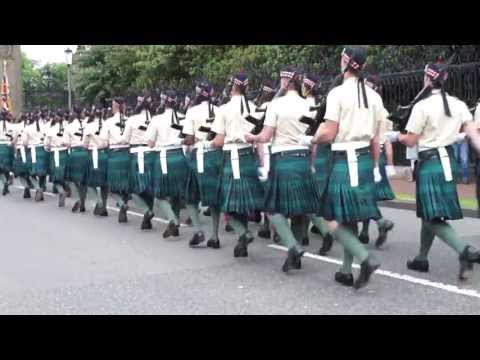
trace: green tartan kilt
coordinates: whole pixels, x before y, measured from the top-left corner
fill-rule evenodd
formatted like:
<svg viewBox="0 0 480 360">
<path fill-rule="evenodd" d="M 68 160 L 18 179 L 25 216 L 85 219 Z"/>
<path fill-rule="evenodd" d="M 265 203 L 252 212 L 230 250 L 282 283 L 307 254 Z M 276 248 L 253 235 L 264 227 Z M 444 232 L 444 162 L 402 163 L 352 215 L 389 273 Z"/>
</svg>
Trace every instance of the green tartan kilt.
<svg viewBox="0 0 480 360">
<path fill-rule="evenodd" d="M 59 167 L 55 167 L 54 154 L 53 150 L 49 154 L 50 177 L 49 178 L 50 182 L 57 183 L 62 183 L 65 181 L 67 162 L 69 156 L 67 150 L 62 150 L 64 151 L 59 151 Z"/>
<path fill-rule="evenodd" d="M 185 199 L 186 187 L 190 169 L 186 158 L 183 152 L 182 148 L 167 151 L 167 174 L 162 174 L 160 159 L 160 152 L 154 152 L 153 178 L 154 196 L 159 199 L 164 199 L 168 197 L 175 198 Z"/>
<path fill-rule="evenodd" d="M 264 210 L 270 213 L 279 213 L 287 217 L 308 214 L 321 213 L 321 194 L 318 190 L 311 168 L 310 151 L 305 150 L 303 151 L 293 151 L 286 155 L 276 154 L 271 154 L 271 167 L 268 181 L 266 185 Z"/>
<path fill-rule="evenodd" d="M 204 153 L 204 172 L 201 174 L 198 173 L 196 157 L 197 150 L 194 149 L 191 154 L 189 161 L 190 167 L 189 175 L 187 180 L 186 195 L 186 200 L 188 203 L 195 204 L 201 201 L 203 206 L 219 206 L 217 187 L 222 165 L 223 151 L 221 150 L 210 151 Z"/>
<path fill-rule="evenodd" d="M 380 155 L 379 168 L 382 179 L 379 183 L 375 183 L 375 194 L 377 201 L 395 200 L 395 195 L 392 190 L 388 177 L 386 173 L 386 161 L 385 150 L 383 150 Z"/>
<path fill-rule="evenodd" d="M 45 150 L 43 146 L 36 146 L 36 163 L 33 163 L 32 160 L 31 150 L 29 147 L 27 150 L 27 162 L 29 165 L 30 175 L 35 176 L 46 176 L 49 171 L 49 153 Z"/>
<path fill-rule="evenodd" d="M 12 170 L 13 160 L 13 156 L 14 154 L 13 149 L 10 145 L 6 144 L 0 144 L 0 171 L 8 172 Z"/>
<path fill-rule="evenodd" d="M 263 210 L 264 200 L 264 187 L 258 178 L 257 166 L 258 166 L 253 150 L 249 149 L 241 149 L 239 153 L 240 179 L 234 180 L 233 175 L 230 157 L 230 152 L 226 151 L 223 155 L 222 166 L 222 171 L 217 186 L 217 190 L 220 208 L 222 212 L 229 213 L 250 214 L 259 210 Z"/>
<path fill-rule="evenodd" d="M 138 157 L 136 153 L 130 155 L 131 160 L 130 165 L 130 193 L 136 194 L 140 194 L 145 192 L 149 194 L 153 194 L 153 176 L 152 176 L 155 157 L 158 156 L 158 152 L 150 151 L 144 153 L 144 173 L 142 174 L 139 173 L 138 164 Z"/>
<path fill-rule="evenodd" d="M 348 168 L 347 157 L 342 155 L 337 155 L 334 151 L 333 158 L 332 169 L 328 180 L 326 189 L 323 198 L 324 205 L 323 212 L 323 217 L 329 221 L 335 220 L 340 223 L 348 223 L 359 222 L 371 219 L 377 220 L 381 218 L 380 212 L 377 206 L 374 190 L 373 161 L 370 153 L 358 154 L 358 167 L 359 185 L 355 187 L 350 186 L 350 178 Z"/>
<path fill-rule="evenodd" d="M 89 157 L 87 173 L 87 185 L 90 187 L 103 187 L 107 185 L 107 174 L 108 162 L 109 154 L 107 149 L 98 149 L 98 169 L 93 169 L 93 165 L 92 150 L 89 151 Z"/>
<path fill-rule="evenodd" d="M 89 154 L 88 149 L 80 147 L 76 148 L 71 148 L 71 149 L 67 163 L 66 180 L 83 185 L 87 183 L 88 170 Z"/>
<path fill-rule="evenodd" d="M 329 174 L 330 174 L 332 161 L 332 156 L 331 145 L 329 144 L 327 145 L 318 145 L 316 157 L 314 163 L 315 172 L 313 176 L 314 176 L 314 180 L 317 187 L 317 191 L 321 194 L 323 194 L 326 188 L 327 183 Z"/>
<path fill-rule="evenodd" d="M 12 170 L 16 177 L 22 177 L 29 176 L 30 172 L 30 167 L 28 161 L 28 159 L 26 159 L 26 163 L 22 161 L 21 154 L 20 150 L 16 149 L 14 153 L 14 156 L 12 166 Z"/>
<path fill-rule="evenodd" d="M 453 174 L 453 181 L 447 182 L 445 179 L 440 158 L 436 157 L 425 160 L 420 160 L 418 166 L 416 184 L 417 216 L 422 219 L 427 220 L 431 220 L 439 218 L 445 218 L 451 220 L 463 219 L 462 210 L 459 201 L 457 191 L 457 185 Z M 454 175 L 457 170 L 457 165 L 453 153 L 453 148 L 449 147 L 448 149 L 452 171 Z"/>
<path fill-rule="evenodd" d="M 129 177 L 130 173 L 130 157 L 129 148 L 123 148 L 121 149 L 109 150 L 109 153 L 107 169 L 107 182 L 110 192 L 117 193 L 128 193 L 130 189 Z"/>
</svg>

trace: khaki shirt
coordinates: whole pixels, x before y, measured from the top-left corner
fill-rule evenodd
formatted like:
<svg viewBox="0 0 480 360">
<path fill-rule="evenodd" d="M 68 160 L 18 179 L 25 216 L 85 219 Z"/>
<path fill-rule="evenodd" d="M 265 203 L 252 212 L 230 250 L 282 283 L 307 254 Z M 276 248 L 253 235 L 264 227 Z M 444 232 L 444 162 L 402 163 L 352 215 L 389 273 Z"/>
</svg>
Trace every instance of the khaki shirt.
<svg viewBox="0 0 480 360">
<path fill-rule="evenodd" d="M 96 134 L 99 129 L 99 119 L 97 118 L 91 122 L 85 124 L 84 135 L 84 142 L 85 146 L 90 147 L 96 147 L 100 149 L 108 147 L 108 142 L 104 140 L 101 136 Z M 102 129 L 106 121 L 102 120 Z"/>
<path fill-rule="evenodd" d="M 15 138 L 16 134 L 15 135 L 16 129 L 15 125 L 7 121 L 6 120 L 5 125 L 6 131 L 4 131 L 4 122 L 0 120 L 0 142 L 10 142 Z M 13 138 L 8 137 L 7 135 L 13 136 L 11 137 Z"/>
<path fill-rule="evenodd" d="M 146 128 L 150 127 L 151 119 L 152 119 L 150 114 L 148 114 L 150 122 L 149 125 L 146 125 L 146 110 L 143 110 L 141 113 L 131 116 L 126 124 L 125 134 L 125 140 L 132 145 L 140 145 L 148 143 L 147 130 L 148 129 L 142 130 L 138 128 L 142 126 Z"/>
<path fill-rule="evenodd" d="M 68 146 L 69 144 L 69 140 L 66 135 L 66 122 L 64 122 L 64 132 L 62 137 L 56 135 L 60 132 L 60 124 L 58 123 L 54 125 L 49 127 L 46 132 L 45 145 L 48 145 L 54 148 L 55 147 L 61 147 Z"/>
<path fill-rule="evenodd" d="M 175 140 L 179 137 L 181 131 L 171 128 L 172 121 L 173 109 L 167 108 L 164 113 L 153 117 L 149 127 L 147 130 L 146 140 L 155 142 L 155 147 L 162 147 L 172 145 Z M 180 118 L 183 116 L 179 113 L 176 114 Z M 179 123 L 182 125 L 182 122 Z"/>
<path fill-rule="evenodd" d="M 474 119 L 475 123 L 480 130 L 480 103 L 479 103 L 476 108 L 474 115 Z"/>
<path fill-rule="evenodd" d="M 121 128 L 115 124 L 120 123 L 120 114 L 116 113 L 110 118 L 104 121 L 100 135 L 101 139 L 107 142 L 109 146 L 112 145 L 128 145 L 128 143 L 125 139 L 125 131 L 122 135 Z M 125 125 L 127 128 L 128 121 L 126 121 Z M 126 132 L 126 127 L 125 130 Z"/>
<path fill-rule="evenodd" d="M 208 119 L 209 115 L 208 100 L 201 103 L 188 109 L 185 117 L 184 124 L 183 133 L 187 135 L 194 135 L 197 140 L 200 141 L 206 140 L 208 133 L 202 132 L 198 130 L 201 126 L 210 127 L 212 124 L 207 123 L 206 120 Z M 218 106 L 213 106 L 213 111 L 215 115 L 218 110 Z"/>
<path fill-rule="evenodd" d="M 299 121 L 302 117 L 309 113 L 309 109 L 310 105 L 308 101 L 299 96 L 296 91 L 289 91 L 283 96 L 272 101 L 266 113 L 265 125 L 276 129 L 272 141 L 272 146 L 285 145 L 298 145 L 298 137 L 304 134 L 308 127 L 309 126 Z"/>
<path fill-rule="evenodd" d="M 392 131 L 393 129 L 393 123 L 392 121 L 387 119 L 388 115 L 389 115 L 388 111 L 384 108 L 384 120 L 380 122 L 378 131 L 379 139 L 380 144 L 383 145 L 385 144 L 387 140 L 385 135 L 387 131 Z"/>
<path fill-rule="evenodd" d="M 219 107 L 211 128 L 216 133 L 225 136 L 224 144 L 236 143 L 238 144 L 245 143 L 244 135 L 251 132 L 255 126 L 244 118 L 240 112 L 241 108 L 241 101 L 244 101 L 242 95 L 234 95 L 229 102 Z M 260 119 L 262 118 L 262 113 L 255 113 L 255 105 L 250 101 L 248 102 L 250 109 L 250 115 L 255 118 Z M 246 107 L 244 102 L 244 111 L 247 111 Z"/>
<path fill-rule="evenodd" d="M 40 120 L 38 124 L 41 131 L 37 131 L 37 126 L 35 122 L 32 124 L 26 126 L 23 132 L 23 145 L 28 146 L 43 144 L 46 132 L 48 129 L 48 125 L 43 124 Z"/>
<path fill-rule="evenodd" d="M 82 137 L 74 134 L 76 133 L 81 134 L 82 132 L 82 127 L 84 127 L 86 123 L 86 121 L 82 120 L 82 121 L 75 119 L 70 123 L 65 126 L 65 135 L 71 147 L 85 146 L 84 145 L 84 132 Z"/>
<path fill-rule="evenodd" d="M 447 99 L 452 117 L 447 117 L 445 114 L 440 90 L 433 90 L 431 96 L 419 102 L 413 107 L 411 115 L 406 127 L 407 131 L 415 134 L 420 135 L 418 144 L 420 152 L 430 149 L 447 146 L 457 142 L 461 127 L 467 122 L 473 120 L 473 116 L 464 102 L 447 94 Z"/>
<path fill-rule="evenodd" d="M 338 133 L 333 143 L 354 142 L 359 141 L 368 142 L 377 134 L 379 123 L 384 120 L 384 109 L 383 102 L 380 95 L 366 85 L 365 89 L 369 108 L 365 108 L 363 102 L 363 95 L 360 89 L 360 107 L 358 101 L 358 78 L 352 77 L 345 80 L 343 84 L 331 90 L 327 97 L 326 112 L 324 118 L 339 123 Z"/>
<path fill-rule="evenodd" d="M 25 123 L 23 122 L 19 122 L 21 123 L 16 123 L 12 124 L 14 136 L 14 138 L 16 141 L 16 147 L 17 149 L 22 146 L 23 146 L 23 133 L 25 129 Z"/>
</svg>

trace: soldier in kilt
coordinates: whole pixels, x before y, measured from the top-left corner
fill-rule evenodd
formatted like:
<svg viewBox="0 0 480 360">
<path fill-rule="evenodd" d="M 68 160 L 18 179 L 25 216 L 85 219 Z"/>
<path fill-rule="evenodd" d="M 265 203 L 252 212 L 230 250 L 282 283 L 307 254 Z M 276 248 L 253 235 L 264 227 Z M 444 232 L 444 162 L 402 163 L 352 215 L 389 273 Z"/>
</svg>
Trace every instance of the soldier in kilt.
<svg viewBox="0 0 480 360">
<path fill-rule="evenodd" d="M 179 123 L 179 118 L 176 110 L 177 104 L 177 95 L 175 91 L 171 90 L 165 92 L 164 102 L 165 110 L 162 114 L 155 116 L 150 124 L 147 135 L 148 143 L 151 148 L 155 148 L 152 173 L 153 179 L 153 192 L 160 210 L 167 217 L 169 224 L 163 234 L 164 239 L 172 236 L 179 237 L 179 210 L 176 214 L 172 207 L 172 202 L 179 204 L 185 197 L 186 184 L 189 171 L 188 164 L 183 151 L 182 144 L 181 131 L 182 127 Z"/>
<path fill-rule="evenodd" d="M 9 183 L 10 173 L 12 169 L 13 155 L 14 151 L 13 150 L 14 147 L 13 142 L 16 137 L 15 128 L 11 122 L 12 117 L 10 113 L 6 110 L 0 108 L 0 182 L 2 185 L 2 195 L 4 196 L 9 193 Z"/>
<path fill-rule="evenodd" d="M 104 112 L 99 106 L 93 109 L 85 126 L 84 133 L 84 145 L 88 148 L 89 156 L 87 175 L 87 197 L 95 200 L 93 215 L 107 217 L 108 216 L 107 205 L 108 192 L 107 179 L 108 155 L 108 143 L 101 136 L 104 119 Z"/>
<path fill-rule="evenodd" d="M 477 157 L 476 174 L 476 195 L 477 199 L 478 215 L 480 218 L 480 157 Z M 477 128 L 480 132 L 480 101 L 479 101 L 476 107 L 474 114 L 474 121 Z"/>
<path fill-rule="evenodd" d="M 124 134 L 126 127 L 127 120 L 124 115 L 125 107 L 125 99 L 122 97 L 115 97 L 112 101 L 112 110 L 113 115 L 106 120 L 101 130 L 100 138 L 107 143 L 109 147 L 107 171 L 107 184 L 110 192 L 120 206 L 118 218 L 118 223 L 126 223 L 128 220 L 127 216 L 130 185 L 130 162 L 129 145 L 125 138 Z"/>
<path fill-rule="evenodd" d="M 187 209 L 193 225 L 197 231 L 194 235 L 189 244 L 192 247 L 197 246 L 205 241 L 205 235 L 198 216 L 198 204 L 201 200 L 202 205 L 209 207 L 212 221 L 212 228 L 211 235 L 206 245 L 210 248 L 218 249 L 220 245 L 219 237 L 220 209 L 217 190 L 217 184 L 221 168 L 223 153 L 221 149 L 215 149 L 210 147 L 208 142 L 212 140 L 215 134 L 211 132 L 210 126 L 214 119 L 218 108 L 211 103 L 211 98 L 213 90 L 212 86 L 207 82 L 202 82 L 197 87 L 198 93 L 194 101 L 194 105 L 187 111 L 183 129 L 183 132 L 186 136 L 183 143 L 190 146 L 194 146 L 194 150 L 190 153 L 189 160 L 190 168 L 186 190 L 186 197 Z M 207 149 L 204 148 L 207 143 Z"/>
<path fill-rule="evenodd" d="M 151 221 L 154 217 L 153 208 L 154 203 L 153 186 L 153 168 L 155 157 L 155 153 L 148 145 L 148 129 L 151 123 L 150 104 L 151 106 L 151 97 L 147 95 L 137 97 L 137 106 L 133 112 L 133 116 L 129 118 L 125 132 L 125 139 L 130 145 L 130 192 L 133 201 L 136 207 L 144 212 L 144 217 L 141 226 L 141 230 L 152 229 L 152 225 Z"/>
<path fill-rule="evenodd" d="M 69 141 L 65 133 L 65 121 L 64 119 L 65 113 L 59 109 L 56 114 L 54 119 L 51 123 L 50 127 L 46 129 L 45 146 L 45 150 L 49 151 L 50 180 L 56 187 L 58 190 L 58 207 L 65 207 L 65 200 L 67 192 L 66 181 L 66 170 L 68 159 L 68 151 Z"/>
<path fill-rule="evenodd" d="M 344 246 L 343 267 L 335 275 L 335 280 L 345 286 L 353 286 L 357 289 L 366 286 L 372 273 L 381 265 L 365 248 L 359 241 L 357 223 L 370 219 L 379 219 L 381 215 L 378 209 L 374 189 L 374 163 L 378 162 L 379 148 L 377 132 L 379 124 L 384 119 L 382 99 L 376 92 L 364 85 L 362 72 L 366 59 L 366 49 L 359 47 L 345 48 L 341 57 L 341 66 L 344 82 L 330 91 L 327 97 L 325 120 L 321 125 L 313 139 L 313 143 L 332 143 L 332 165 L 323 199 L 323 216 L 328 221 L 332 236 Z M 354 257 L 361 263 L 361 271 L 354 283 L 352 272 L 352 265 Z M 309 145 L 312 141 L 312 137 L 303 137 L 301 143 Z"/>
<path fill-rule="evenodd" d="M 244 72 L 233 77 L 233 82 L 231 88 L 231 101 L 219 107 L 211 128 L 216 134 L 215 139 L 204 148 L 223 148 L 222 169 L 218 184 L 218 198 L 221 211 L 229 215 L 229 224 L 239 236 L 238 243 L 234 250 L 234 257 L 248 257 L 248 244 L 253 241 L 254 237 L 248 229 L 248 214 L 263 210 L 263 203 L 264 189 L 258 177 L 258 163 L 252 146 L 246 142 L 245 135 L 251 132 L 255 126 L 245 118 L 249 116 L 259 116 L 254 113 L 255 105 L 246 99 L 246 92 L 248 84 L 248 77 Z M 259 154 L 263 155 L 263 149 L 261 149 Z"/>
<path fill-rule="evenodd" d="M 33 185 L 30 179 L 30 170 L 29 165 L 27 160 L 26 151 L 25 147 L 23 143 L 23 134 L 25 129 L 27 125 L 33 118 L 33 114 L 29 114 L 28 116 L 20 116 L 20 122 L 15 124 L 16 129 L 15 133 L 16 133 L 13 162 L 12 165 L 12 171 L 15 177 L 18 177 L 24 187 L 24 193 L 23 198 L 27 199 L 31 198 L 30 189 L 32 189 Z"/>
<path fill-rule="evenodd" d="M 69 144 L 69 156 L 67 164 L 66 180 L 78 200 L 74 204 L 72 208 L 73 213 L 79 212 L 82 213 L 86 211 L 85 207 L 85 203 L 87 192 L 87 177 L 89 157 L 88 150 L 84 143 L 84 130 L 87 119 L 84 119 L 84 111 L 78 107 L 74 107 L 74 118 L 68 125 L 67 123 L 65 131 Z"/>
<path fill-rule="evenodd" d="M 387 138 L 392 142 L 399 141 L 408 146 L 419 145 L 419 160 L 416 184 L 417 216 L 422 220 L 421 238 L 419 254 L 413 259 L 407 262 L 408 269 L 421 272 L 429 272 L 429 266 L 428 255 L 436 235 L 459 254 L 460 269 L 459 274 L 459 280 L 466 280 L 465 272 L 473 267 L 473 263 L 480 263 L 480 252 L 464 242 L 447 220 L 457 220 L 463 218 L 462 210 L 459 203 L 455 179 L 456 163 L 454 156 L 453 144 L 461 138 L 460 132 L 463 128 L 478 151 L 478 144 L 480 140 L 472 115 L 464 102 L 445 93 L 444 86 L 449 70 L 444 63 L 435 63 L 426 65 L 424 83 L 431 91 L 426 93 L 425 97 L 415 104 L 406 127 L 406 135 L 395 132 L 387 132 Z"/>
<path fill-rule="evenodd" d="M 395 196 L 391 188 L 388 178 L 396 173 L 393 164 L 393 148 L 391 143 L 386 139 L 385 135 L 386 131 L 391 131 L 393 127 L 393 123 L 387 119 L 388 113 L 384 108 L 385 119 L 380 123 L 379 132 L 380 156 L 378 166 L 374 167 L 375 183 L 375 193 L 377 201 L 395 200 Z M 394 223 L 382 217 L 376 221 L 379 234 L 374 247 L 379 248 L 386 242 L 388 233 L 394 228 Z M 381 95 L 381 89 L 378 76 L 370 76 L 365 79 L 365 84 Z M 360 234 L 359 239 L 363 244 L 369 244 L 369 228 L 370 220 L 365 220 L 362 225 L 362 229 Z M 388 166 L 387 163 L 387 154 L 389 154 L 388 159 Z"/>
<path fill-rule="evenodd" d="M 39 114 L 35 114 L 34 117 L 33 122 L 26 126 L 23 135 L 23 143 L 26 148 L 27 161 L 31 177 L 36 189 L 35 201 L 43 201 L 44 197 L 43 193 L 46 189 L 46 178 L 48 173 L 49 161 L 49 155 L 44 146 L 45 135 L 48 128 L 44 121 L 41 120 Z"/>
</svg>

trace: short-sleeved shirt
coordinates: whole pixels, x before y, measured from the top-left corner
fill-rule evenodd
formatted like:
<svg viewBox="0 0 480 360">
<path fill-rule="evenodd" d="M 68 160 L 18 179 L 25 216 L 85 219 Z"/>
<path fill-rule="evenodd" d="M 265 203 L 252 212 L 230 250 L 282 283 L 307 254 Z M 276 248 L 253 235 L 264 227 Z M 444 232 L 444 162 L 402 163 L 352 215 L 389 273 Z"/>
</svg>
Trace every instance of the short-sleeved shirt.
<svg viewBox="0 0 480 360">
<path fill-rule="evenodd" d="M 287 145 L 298 145 L 298 137 L 306 132 L 308 125 L 305 124 L 299 121 L 306 114 L 308 114 L 310 106 L 309 102 L 298 95 L 297 91 L 289 91 L 283 96 L 272 101 L 267 110 L 264 125 L 275 128 L 275 132 L 272 141 L 272 146 Z"/>
<path fill-rule="evenodd" d="M 23 138 L 22 136 L 23 145 L 27 146 L 38 145 L 43 144 L 48 125 L 46 125 L 40 121 L 38 123 L 39 131 L 37 130 L 37 126 L 36 122 L 26 126 L 23 132 Z"/>
<path fill-rule="evenodd" d="M 85 145 L 88 146 L 100 148 L 104 148 L 108 146 L 108 142 L 101 138 L 99 131 L 100 125 L 100 120 L 96 117 L 93 121 L 85 123 L 84 135 Z M 104 125 L 104 121 L 102 119 L 102 129 Z M 101 133 L 101 128 L 100 131 Z"/>
<path fill-rule="evenodd" d="M 83 140 L 84 133 L 83 132 L 86 121 L 77 119 L 75 119 L 70 123 L 65 126 L 65 134 L 70 146 L 74 147 L 79 146 L 84 146 L 84 138 Z M 83 134 L 81 137 L 79 134 Z"/>
<path fill-rule="evenodd" d="M 120 114 L 116 113 L 110 118 L 105 121 L 100 134 L 101 139 L 105 141 L 110 145 L 126 145 L 129 143 L 125 139 L 124 131 L 122 134 L 121 128 L 115 124 L 120 123 Z M 127 119 L 125 125 L 128 123 Z"/>
<path fill-rule="evenodd" d="M 474 115 L 474 120 L 477 127 L 478 128 L 480 129 L 480 102 L 476 107 L 476 109 Z"/>
<path fill-rule="evenodd" d="M 155 142 L 155 147 L 162 147 L 172 145 L 179 136 L 180 135 L 180 131 L 171 127 L 172 123 L 173 110 L 169 108 L 165 110 L 165 112 L 159 115 L 153 117 L 149 127 L 147 131 L 146 140 Z M 181 115 L 177 113 L 177 117 L 180 117 Z"/>
<path fill-rule="evenodd" d="M 206 122 L 209 117 L 209 108 L 208 101 L 205 101 L 200 104 L 193 106 L 187 110 L 185 118 L 184 123 L 183 133 L 187 135 L 192 135 L 200 141 L 206 140 L 208 133 L 202 132 L 198 130 L 201 126 L 209 127 L 212 125 Z M 213 106 L 213 111 L 215 115 L 218 110 L 218 107 Z"/>
<path fill-rule="evenodd" d="M 3 122 L 4 121 L 0 121 L 0 141 L 3 142 L 11 142 L 16 135 L 15 132 L 16 128 L 15 125 L 7 121 Z M 5 131 L 4 128 L 4 123 L 5 125 Z"/>
<path fill-rule="evenodd" d="M 254 125 L 246 120 L 241 113 L 241 102 L 243 102 L 244 110 L 244 114 L 246 111 L 246 106 L 242 95 L 234 95 L 229 102 L 219 107 L 212 125 L 211 128 L 215 133 L 225 136 L 224 144 L 230 144 L 235 143 L 239 144 L 246 143 L 244 138 L 245 134 L 249 133 L 253 130 Z M 261 113 L 255 113 L 255 106 L 252 101 L 248 101 L 251 116 L 259 120 L 263 117 Z"/>
<path fill-rule="evenodd" d="M 150 125 L 150 121 L 148 125 L 146 124 L 147 120 L 147 114 L 146 110 L 144 110 L 138 114 L 131 116 L 128 121 L 126 125 L 125 134 L 125 140 L 132 145 L 139 145 L 148 143 L 147 133 L 147 129 Z M 148 120 L 151 121 L 151 117 L 148 113 Z M 140 129 L 140 127 L 145 127 L 145 130 Z"/>
<path fill-rule="evenodd" d="M 420 152 L 431 149 L 450 145 L 456 142 L 461 128 L 466 122 L 473 120 L 473 116 L 464 102 L 456 98 L 446 94 L 447 101 L 451 112 L 451 117 L 445 115 L 442 97 L 439 90 L 432 90 L 432 95 L 425 99 L 419 102 L 413 107 L 412 112 L 406 127 L 407 131 L 415 134 L 420 135 L 418 143 Z"/>
<path fill-rule="evenodd" d="M 369 142 L 377 133 L 379 124 L 384 118 L 384 109 L 383 102 L 379 94 L 367 86 L 365 86 L 368 108 L 364 107 L 363 96 L 359 82 L 357 77 L 351 77 L 345 80 L 343 84 L 331 90 L 327 97 L 326 112 L 324 118 L 327 120 L 338 122 L 338 133 L 333 143 L 356 142 L 360 141 Z"/>
<path fill-rule="evenodd" d="M 387 140 L 386 136 L 386 132 L 394 130 L 393 129 L 393 122 L 387 118 L 389 114 L 387 110 L 383 109 L 384 116 L 384 120 L 380 122 L 378 130 L 379 140 L 380 144 L 383 145 L 385 144 Z"/>
<path fill-rule="evenodd" d="M 66 123 L 64 121 L 64 131 L 62 136 L 57 136 L 58 132 L 59 134 L 61 128 L 60 123 L 56 123 L 55 125 L 52 125 L 47 129 L 45 143 L 46 145 L 50 145 L 52 147 L 61 147 L 65 146 L 70 143 L 66 135 L 65 127 Z"/>
</svg>

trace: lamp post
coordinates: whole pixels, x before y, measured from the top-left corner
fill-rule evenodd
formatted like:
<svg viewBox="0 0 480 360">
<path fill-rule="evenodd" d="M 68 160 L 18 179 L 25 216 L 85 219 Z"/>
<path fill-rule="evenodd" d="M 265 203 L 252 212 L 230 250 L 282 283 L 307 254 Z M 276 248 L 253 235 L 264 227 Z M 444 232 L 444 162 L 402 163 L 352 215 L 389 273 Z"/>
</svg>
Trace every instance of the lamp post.
<svg viewBox="0 0 480 360">
<path fill-rule="evenodd" d="M 68 48 L 64 51 L 66 56 L 66 61 L 68 69 L 67 77 L 68 85 L 68 107 L 71 112 L 72 110 L 71 81 L 71 69 L 73 53 L 71 49 Z"/>
</svg>

